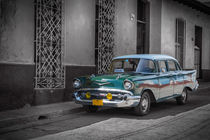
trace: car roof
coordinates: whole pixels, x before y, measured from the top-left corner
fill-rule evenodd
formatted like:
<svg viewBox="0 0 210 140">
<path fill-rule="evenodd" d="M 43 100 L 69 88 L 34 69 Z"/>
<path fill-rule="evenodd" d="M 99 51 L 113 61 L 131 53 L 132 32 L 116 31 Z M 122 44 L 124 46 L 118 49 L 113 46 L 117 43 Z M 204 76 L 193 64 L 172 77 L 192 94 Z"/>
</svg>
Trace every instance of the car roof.
<svg viewBox="0 0 210 140">
<path fill-rule="evenodd" d="M 175 58 L 167 55 L 159 54 L 133 54 L 131 55 L 127 55 L 115 57 L 114 56 L 113 60 L 118 59 L 134 58 L 148 59 L 155 60 L 162 60 L 171 59 L 177 61 Z"/>
</svg>

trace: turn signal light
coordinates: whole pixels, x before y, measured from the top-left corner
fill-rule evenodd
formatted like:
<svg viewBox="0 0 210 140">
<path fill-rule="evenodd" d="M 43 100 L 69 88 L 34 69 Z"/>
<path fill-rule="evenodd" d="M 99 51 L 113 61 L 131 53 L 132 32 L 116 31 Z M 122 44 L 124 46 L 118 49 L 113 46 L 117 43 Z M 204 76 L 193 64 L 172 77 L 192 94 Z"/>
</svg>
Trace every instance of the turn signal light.
<svg viewBox="0 0 210 140">
<path fill-rule="evenodd" d="M 89 93 L 88 91 L 85 95 L 87 99 L 90 99 L 91 97 L 90 91 Z"/>
<path fill-rule="evenodd" d="M 106 96 L 108 100 L 111 100 L 112 98 L 112 94 L 110 93 L 109 92 Z"/>
</svg>

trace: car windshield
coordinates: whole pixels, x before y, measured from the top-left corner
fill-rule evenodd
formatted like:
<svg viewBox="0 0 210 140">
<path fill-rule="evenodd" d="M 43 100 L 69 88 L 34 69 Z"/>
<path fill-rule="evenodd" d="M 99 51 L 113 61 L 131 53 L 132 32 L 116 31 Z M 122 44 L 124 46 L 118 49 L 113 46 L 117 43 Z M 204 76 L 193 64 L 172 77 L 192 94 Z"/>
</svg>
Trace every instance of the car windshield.
<svg viewBox="0 0 210 140">
<path fill-rule="evenodd" d="M 136 72 L 137 67 L 140 59 L 134 59 L 129 58 L 127 59 L 119 59 L 112 61 L 110 73 L 117 73 L 132 72 Z"/>
<path fill-rule="evenodd" d="M 142 59 L 130 58 L 126 58 L 128 59 L 117 59 L 113 61 L 112 62 L 111 66 L 110 73 L 126 73 L 130 72 L 145 73 L 152 73 L 156 72 L 155 66 L 153 61 L 152 60 Z"/>
</svg>

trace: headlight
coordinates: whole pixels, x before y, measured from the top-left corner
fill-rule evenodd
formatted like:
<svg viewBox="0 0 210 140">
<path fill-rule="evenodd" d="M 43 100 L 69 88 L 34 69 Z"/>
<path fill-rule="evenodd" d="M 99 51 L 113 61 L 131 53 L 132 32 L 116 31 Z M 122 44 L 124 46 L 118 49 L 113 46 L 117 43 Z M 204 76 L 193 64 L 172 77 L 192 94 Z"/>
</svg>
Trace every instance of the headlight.
<svg viewBox="0 0 210 140">
<path fill-rule="evenodd" d="M 79 79 L 75 79 L 73 82 L 73 87 L 76 88 L 80 88 L 81 86 L 81 81 Z"/>
<path fill-rule="evenodd" d="M 133 82 L 129 81 L 130 80 L 125 80 L 124 83 L 124 87 L 126 90 L 130 90 L 133 89 L 134 85 Z"/>
</svg>

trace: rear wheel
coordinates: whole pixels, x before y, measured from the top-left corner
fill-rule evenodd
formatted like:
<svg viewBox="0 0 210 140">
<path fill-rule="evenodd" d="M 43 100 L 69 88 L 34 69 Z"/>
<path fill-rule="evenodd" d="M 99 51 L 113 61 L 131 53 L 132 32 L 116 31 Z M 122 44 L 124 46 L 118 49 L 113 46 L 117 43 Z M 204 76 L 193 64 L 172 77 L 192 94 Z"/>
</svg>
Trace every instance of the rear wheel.
<svg viewBox="0 0 210 140">
<path fill-rule="evenodd" d="M 86 105 L 83 106 L 86 112 L 91 113 L 96 112 L 98 110 L 98 106 Z"/>
<path fill-rule="evenodd" d="M 184 89 L 181 95 L 182 96 L 177 97 L 176 100 L 178 105 L 183 105 L 187 103 L 188 95 L 187 89 Z"/>
<path fill-rule="evenodd" d="M 136 115 L 140 115 L 140 116 L 148 114 L 150 110 L 151 101 L 150 96 L 148 92 L 144 92 L 141 97 L 140 101 L 137 107 L 134 108 L 135 113 Z"/>
</svg>

